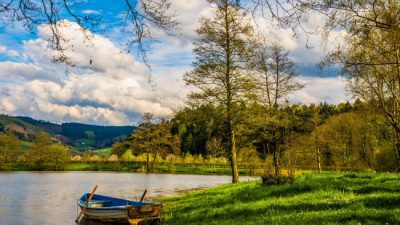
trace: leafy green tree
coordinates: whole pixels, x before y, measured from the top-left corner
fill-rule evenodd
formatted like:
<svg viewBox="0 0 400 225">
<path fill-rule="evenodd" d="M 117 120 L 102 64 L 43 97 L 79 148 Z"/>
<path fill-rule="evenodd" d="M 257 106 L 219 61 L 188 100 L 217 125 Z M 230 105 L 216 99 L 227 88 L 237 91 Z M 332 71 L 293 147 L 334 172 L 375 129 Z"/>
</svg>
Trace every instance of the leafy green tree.
<svg viewBox="0 0 400 225">
<path fill-rule="evenodd" d="M 129 162 L 134 160 L 134 155 L 132 154 L 132 150 L 128 149 L 129 150 L 126 150 L 124 154 L 122 154 L 121 158 L 120 156 L 121 161 Z"/>
<path fill-rule="evenodd" d="M 153 114 L 149 113 L 145 113 L 138 128 L 133 132 L 132 136 L 127 139 L 126 143 L 133 147 L 131 148 L 136 150 L 140 153 L 145 153 L 146 155 L 146 172 L 149 173 L 150 171 L 150 154 L 153 149 L 154 146 L 152 142 L 151 142 L 154 138 L 154 131 Z"/>
<path fill-rule="evenodd" d="M 339 13 L 334 14 L 335 10 L 324 8 L 324 10 L 329 11 L 330 21 L 330 25 L 344 27 L 346 32 L 346 45 L 338 46 L 336 50 L 330 53 L 324 63 L 331 64 L 341 64 L 343 67 L 342 73 L 348 76 L 349 86 L 354 95 L 361 99 L 374 104 L 384 116 L 392 128 L 393 132 L 394 153 L 400 169 L 400 47 L 399 43 L 400 35 L 400 22 L 399 18 L 400 2 L 395 0 L 386 1 L 382 0 L 370 1 L 363 0 L 359 1 L 343 1 Z M 337 6 L 332 3 L 324 2 L 328 6 Z"/>
<path fill-rule="evenodd" d="M 254 78 L 246 69 L 250 53 L 249 48 L 249 39 L 252 35 L 253 30 L 248 18 L 246 18 L 238 1 L 226 0 L 209 0 L 216 6 L 210 18 L 204 17 L 200 19 L 200 27 L 197 31 L 199 37 L 194 43 L 195 47 L 194 52 L 195 57 L 194 68 L 191 72 L 185 74 L 184 79 L 188 85 L 193 85 L 200 91 L 194 92 L 190 95 L 190 99 L 194 102 L 211 102 L 223 108 L 226 125 L 226 129 L 228 142 L 228 157 L 231 164 L 232 176 L 232 182 L 235 183 L 239 182 L 239 178 L 237 164 L 235 133 L 235 125 L 239 123 L 235 106 L 247 100 L 253 96 L 255 87 L 254 82 Z"/>
<path fill-rule="evenodd" d="M 289 115 L 284 109 L 280 108 L 287 99 L 288 95 L 293 92 L 302 88 L 303 86 L 295 80 L 297 75 L 294 62 L 289 59 L 289 51 L 285 51 L 283 47 L 276 42 L 269 45 L 265 41 L 261 42 L 255 42 L 251 63 L 259 76 L 259 101 L 262 105 L 253 105 L 251 111 L 256 116 L 249 119 L 250 125 L 256 128 L 259 135 L 257 136 L 258 142 L 263 142 L 262 149 L 264 160 L 266 157 L 267 152 L 272 153 L 275 175 L 279 175 L 280 171 L 280 161 L 286 137 L 290 132 L 291 125 Z"/>
<path fill-rule="evenodd" d="M 252 174 L 255 167 L 258 162 L 259 164 L 260 160 L 259 154 L 257 151 L 255 147 L 250 145 L 251 146 L 244 147 L 239 150 L 238 159 L 239 162 L 245 167 L 250 169 L 250 174 Z"/>
<path fill-rule="evenodd" d="M 39 169 L 43 169 L 44 167 L 45 162 L 49 161 L 51 159 L 51 155 L 52 149 L 51 151 L 52 146 L 52 142 L 51 138 L 48 133 L 44 132 L 39 132 L 31 144 L 29 151 L 29 159 L 36 164 L 36 168 Z"/>
<path fill-rule="evenodd" d="M 62 169 L 64 169 L 67 162 L 69 162 L 70 158 L 70 153 L 69 149 L 65 146 L 61 144 L 53 144 L 50 149 L 50 161 L 54 163 L 55 165 L 55 169 L 57 170 L 61 168 Z"/>
<path fill-rule="evenodd" d="M 3 162 L 5 164 L 9 162 L 11 162 L 16 159 L 17 156 L 21 154 L 20 146 L 21 146 L 20 140 L 13 134 L 8 132 L 6 133 L 1 133 L 0 136 L 0 158 Z"/>
<path fill-rule="evenodd" d="M 170 154 L 177 155 L 179 155 L 180 151 L 180 141 L 179 136 L 171 134 L 171 126 L 169 122 L 164 120 L 161 121 L 161 122 L 155 125 L 152 133 L 153 133 L 151 142 L 153 147 L 152 150 L 152 154 L 153 158 L 150 169 L 153 173 L 157 157 L 158 156 L 165 157 Z"/>
<path fill-rule="evenodd" d="M 117 142 L 112 145 L 112 153 L 110 154 L 114 154 L 116 155 L 120 158 L 127 150 L 128 148 L 129 150 L 129 144 L 128 144 L 125 142 Z"/>
<path fill-rule="evenodd" d="M 120 146 L 128 146 L 137 151 L 137 154 L 146 154 L 146 173 L 153 172 L 158 157 L 167 157 L 167 155 L 180 155 L 180 139 L 178 135 L 172 134 L 171 129 L 171 123 L 165 120 L 161 120 L 158 124 L 153 122 L 153 115 L 148 113 L 143 116 L 142 122 L 139 126 L 133 133 L 124 143 L 120 143 Z M 152 159 L 149 159 L 151 155 Z"/>
<path fill-rule="evenodd" d="M 172 133 L 179 135 L 181 142 L 181 151 L 184 153 L 189 153 L 193 155 L 204 155 L 204 156 L 208 154 L 207 146 L 207 142 L 212 138 L 219 138 L 223 143 L 224 130 L 223 132 L 224 122 L 224 118 L 221 112 L 222 108 L 213 106 L 212 104 L 203 104 L 199 106 L 187 107 L 177 113 L 171 121 L 172 125 L 171 124 Z"/>
<path fill-rule="evenodd" d="M 322 153 L 324 156 L 324 164 L 328 166 L 332 166 L 336 169 L 360 169 L 373 168 L 375 155 L 374 149 L 376 148 L 376 137 L 374 134 L 372 129 L 366 121 L 367 118 L 353 112 L 349 112 L 332 117 L 324 124 L 317 128 L 318 132 L 320 135 L 320 144 Z"/>
</svg>

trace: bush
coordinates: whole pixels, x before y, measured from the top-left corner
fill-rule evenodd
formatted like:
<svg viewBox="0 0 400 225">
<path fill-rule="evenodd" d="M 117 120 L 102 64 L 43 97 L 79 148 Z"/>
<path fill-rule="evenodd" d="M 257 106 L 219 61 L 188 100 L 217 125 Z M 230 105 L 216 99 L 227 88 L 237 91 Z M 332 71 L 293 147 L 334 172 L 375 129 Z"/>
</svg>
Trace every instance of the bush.
<svg viewBox="0 0 400 225">
<path fill-rule="evenodd" d="M 274 185 L 279 185 L 284 184 L 291 183 L 294 181 L 294 177 L 284 176 L 277 176 L 269 174 L 265 174 L 261 177 L 263 185 L 269 186 Z"/>
</svg>

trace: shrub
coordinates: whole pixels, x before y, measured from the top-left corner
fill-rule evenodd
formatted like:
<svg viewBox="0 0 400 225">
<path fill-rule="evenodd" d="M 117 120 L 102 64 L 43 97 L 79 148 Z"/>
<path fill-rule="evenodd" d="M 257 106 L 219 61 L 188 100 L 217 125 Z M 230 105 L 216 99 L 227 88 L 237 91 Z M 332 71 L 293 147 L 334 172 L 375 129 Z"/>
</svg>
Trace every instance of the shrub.
<svg viewBox="0 0 400 225">
<path fill-rule="evenodd" d="M 291 183 L 295 180 L 294 179 L 293 177 L 285 176 L 277 176 L 269 174 L 265 174 L 261 177 L 263 185 L 269 186 L 274 185 L 279 185 L 284 184 Z"/>
</svg>

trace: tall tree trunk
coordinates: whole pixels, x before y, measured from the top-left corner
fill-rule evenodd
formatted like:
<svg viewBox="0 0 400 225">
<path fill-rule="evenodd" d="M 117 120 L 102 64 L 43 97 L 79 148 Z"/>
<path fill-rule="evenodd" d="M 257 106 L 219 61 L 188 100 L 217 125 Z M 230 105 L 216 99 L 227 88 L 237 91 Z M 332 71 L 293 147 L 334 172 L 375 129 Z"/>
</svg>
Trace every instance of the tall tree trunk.
<svg viewBox="0 0 400 225">
<path fill-rule="evenodd" d="M 157 153 L 154 153 L 154 154 L 151 166 L 151 170 L 149 171 L 153 172 L 154 171 L 154 167 L 156 159 Z"/>
<path fill-rule="evenodd" d="M 267 148 L 265 143 L 262 143 L 263 157 L 264 163 L 267 157 L 267 153 L 266 148 Z"/>
<path fill-rule="evenodd" d="M 276 140 L 274 140 L 273 147 L 273 158 L 274 164 L 275 176 L 279 176 L 280 174 L 279 161 L 278 157 L 279 159 L 278 144 L 277 145 Z"/>
<path fill-rule="evenodd" d="M 321 173 L 321 159 L 319 140 L 318 133 L 319 132 L 315 131 L 315 138 L 316 154 L 316 158 L 318 173 Z"/>
<path fill-rule="evenodd" d="M 232 183 L 237 183 L 239 182 L 239 178 L 237 164 L 236 147 L 235 138 L 235 134 L 232 126 L 232 122 L 230 118 L 230 116 L 228 113 L 228 124 L 229 142 L 229 149 L 230 159 L 232 174 Z"/>
<path fill-rule="evenodd" d="M 395 145 L 394 152 L 397 165 L 397 169 L 400 170 L 400 131 L 396 130 L 395 131 Z"/>
<path fill-rule="evenodd" d="M 320 149 L 318 144 L 317 147 L 316 155 L 317 159 L 317 163 L 318 173 L 321 173 L 321 162 Z"/>
</svg>

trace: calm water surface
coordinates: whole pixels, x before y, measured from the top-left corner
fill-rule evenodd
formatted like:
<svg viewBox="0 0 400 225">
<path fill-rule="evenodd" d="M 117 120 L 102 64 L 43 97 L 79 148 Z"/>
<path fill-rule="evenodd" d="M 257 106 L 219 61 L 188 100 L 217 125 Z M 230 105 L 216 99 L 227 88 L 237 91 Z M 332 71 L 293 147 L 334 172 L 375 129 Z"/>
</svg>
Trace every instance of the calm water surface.
<svg viewBox="0 0 400 225">
<path fill-rule="evenodd" d="M 162 196 L 174 195 L 187 190 L 197 188 L 206 188 L 222 184 L 231 182 L 231 176 L 193 175 L 155 174 L 122 173 L 104 172 L 0 172 L 0 225 L 76 225 L 74 221 L 77 215 L 77 208 L 76 201 L 83 193 L 90 192 L 96 184 L 99 186 L 96 193 L 134 200 L 139 199 L 144 189 L 148 189 L 147 195 L 147 199 Z M 255 178 L 242 177 L 242 181 Z"/>
</svg>

